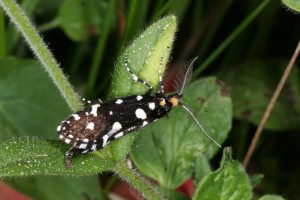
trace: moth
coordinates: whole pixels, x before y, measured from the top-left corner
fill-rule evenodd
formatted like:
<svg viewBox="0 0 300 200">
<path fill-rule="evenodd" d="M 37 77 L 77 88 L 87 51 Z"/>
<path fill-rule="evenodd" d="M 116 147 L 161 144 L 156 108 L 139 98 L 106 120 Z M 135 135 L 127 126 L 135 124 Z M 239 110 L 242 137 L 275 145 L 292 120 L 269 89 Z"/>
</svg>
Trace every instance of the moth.
<svg viewBox="0 0 300 200">
<path fill-rule="evenodd" d="M 173 107 L 181 106 L 183 108 L 189 113 L 206 136 L 219 146 L 221 146 L 207 134 L 202 126 L 191 111 L 182 102 L 182 93 L 186 84 L 191 74 L 192 66 L 196 58 L 191 62 L 183 76 L 179 77 L 175 83 L 177 90 L 174 94 L 165 95 L 162 77 L 162 64 L 163 58 L 161 58 L 159 72 L 159 77 L 160 85 L 159 89 L 156 93 L 152 94 L 153 88 L 150 84 L 138 77 L 128 66 L 127 55 L 125 55 L 125 68 L 135 82 L 139 82 L 149 88 L 148 92 L 143 95 L 134 95 L 105 102 L 90 103 L 90 101 L 88 106 L 66 118 L 57 128 L 58 135 L 59 139 L 72 146 L 65 154 L 65 163 L 66 167 L 71 167 L 73 156 L 101 149 L 114 140 L 143 127 L 167 115 Z"/>
</svg>

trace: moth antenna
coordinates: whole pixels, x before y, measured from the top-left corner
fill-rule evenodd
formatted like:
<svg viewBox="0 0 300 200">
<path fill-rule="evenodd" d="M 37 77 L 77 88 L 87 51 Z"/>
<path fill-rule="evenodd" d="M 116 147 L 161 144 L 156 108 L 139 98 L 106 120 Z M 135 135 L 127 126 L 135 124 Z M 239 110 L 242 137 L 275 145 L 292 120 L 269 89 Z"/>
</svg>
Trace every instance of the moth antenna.
<svg viewBox="0 0 300 200">
<path fill-rule="evenodd" d="M 223 147 L 210 136 L 209 135 L 204 129 L 202 125 L 200 123 L 196 118 L 192 112 L 184 105 L 181 105 L 192 117 L 196 122 L 199 127 L 209 139 L 215 143 L 215 144 L 221 148 Z"/>
<path fill-rule="evenodd" d="M 185 85 L 186 85 L 191 74 L 192 67 L 194 63 L 197 59 L 199 57 L 195 57 L 189 65 L 184 77 L 182 84 L 182 86 L 180 92 L 177 94 L 181 95 L 185 87 Z"/>
<path fill-rule="evenodd" d="M 162 72 L 162 67 L 163 57 L 161 57 L 159 69 L 159 78 L 160 86 L 159 93 L 164 93 L 164 88 L 163 79 L 162 81 L 163 77 Z"/>
</svg>

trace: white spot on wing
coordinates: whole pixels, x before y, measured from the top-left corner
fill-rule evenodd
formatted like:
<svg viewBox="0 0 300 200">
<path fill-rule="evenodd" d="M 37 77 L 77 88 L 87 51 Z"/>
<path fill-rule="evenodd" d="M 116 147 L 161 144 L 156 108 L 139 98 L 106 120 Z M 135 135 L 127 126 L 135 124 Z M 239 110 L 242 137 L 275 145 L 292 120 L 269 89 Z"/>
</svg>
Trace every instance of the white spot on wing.
<svg viewBox="0 0 300 200">
<path fill-rule="evenodd" d="M 119 99 L 114 103 L 119 104 L 123 103 L 123 100 L 121 99 Z"/>
<path fill-rule="evenodd" d="M 71 115 L 73 116 L 75 120 L 79 120 L 80 118 L 81 117 L 77 114 L 76 114 Z"/>
<path fill-rule="evenodd" d="M 112 127 L 112 128 L 106 135 L 109 137 L 113 134 L 120 130 L 122 127 L 122 126 L 119 122 L 115 122 Z"/>
<path fill-rule="evenodd" d="M 149 108 L 149 109 L 154 110 L 155 108 L 155 104 L 156 103 L 152 102 L 148 104 Z"/>
<path fill-rule="evenodd" d="M 122 127 L 122 126 L 119 122 L 115 122 L 113 125 L 113 129 L 117 131 L 121 129 Z"/>
<path fill-rule="evenodd" d="M 103 143 L 102 146 L 104 147 L 107 143 L 107 141 L 109 137 L 108 135 L 105 135 L 101 138 L 103 139 Z"/>
<path fill-rule="evenodd" d="M 61 126 L 60 124 L 57 128 L 57 132 L 59 132 L 61 130 Z"/>
<path fill-rule="evenodd" d="M 144 98 L 140 95 L 139 94 L 136 98 L 138 102 L 139 101 L 143 99 Z"/>
<path fill-rule="evenodd" d="M 123 136 L 123 132 L 121 132 L 117 134 L 114 136 L 114 138 L 118 138 Z"/>
<path fill-rule="evenodd" d="M 149 123 L 147 121 L 143 121 L 142 127 L 143 126 L 145 126 Z"/>
<path fill-rule="evenodd" d="M 96 105 L 92 105 L 92 111 L 89 113 L 95 116 L 97 116 L 97 111 L 99 106 L 100 108 L 100 105 L 98 104 L 94 104 Z"/>
<path fill-rule="evenodd" d="M 109 111 L 109 115 L 112 115 L 114 113 L 111 111 Z"/>
<path fill-rule="evenodd" d="M 89 139 L 85 138 L 84 137 L 83 142 L 88 143 L 89 141 Z"/>
<path fill-rule="evenodd" d="M 65 143 L 69 144 L 71 141 L 70 139 L 66 138 L 65 141 Z"/>
<path fill-rule="evenodd" d="M 140 119 L 146 119 L 147 117 L 147 116 L 144 110 L 140 108 L 138 108 L 135 112 L 136 117 Z"/>
<path fill-rule="evenodd" d="M 93 144 L 91 148 L 91 150 L 95 150 L 97 146 L 97 144 Z"/>
<path fill-rule="evenodd" d="M 63 139 L 64 137 L 61 133 L 59 136 L 59 139 Z"/>
<path fill-rule="evenodd" d="M 86 143 L 84 143 L 80 144 L 81 145 L 77 148 L 82 149 L 86 149 L 87 145 Z"/>
<path fill-rule="evenodd" d="M 86 129 L 94 130 L 94 125 L 96 125 L 92 122 L 88 123 L 88 125 L 86 127 Z"/>
</svg>

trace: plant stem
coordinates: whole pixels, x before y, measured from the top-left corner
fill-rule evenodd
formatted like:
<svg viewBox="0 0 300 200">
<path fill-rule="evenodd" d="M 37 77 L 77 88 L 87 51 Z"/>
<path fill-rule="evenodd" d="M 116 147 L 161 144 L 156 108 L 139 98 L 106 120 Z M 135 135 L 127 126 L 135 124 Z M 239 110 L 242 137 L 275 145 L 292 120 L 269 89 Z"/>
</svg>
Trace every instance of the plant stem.
<svg viewBox="0 0 300 200">
<path fill-rule="evenodd" d="M 23 43 L 18 43 L 20 39 L 21 34 L 19 33 L 21 32 L 16 31 L 15 27 L 11 26 L 8 26 L 7 29 L 6 34 L 7 32 L 7 36 L 6 38 L 8 42 L 6 47 L 7 49 L 7 54 L 9 54 L 13 52 L 13 50 L 18 49 L 17 51 L 19 51 L 19 48 L 18 48 L 20 45 L 23 46 Z M 21 6 L 26 13 L 28 18 L 31 18 L 40 0 L 24 0 L 22 1 L 21 2 Z M 18 44 L 18 47 L 17 45 Z"/>
<path fill-rule="evenodd" d="M 38 33 L 35 28 L 30 21 L 18 4 L 13 0 L 1 0 L 0 4 L 10 19 L 15 25 L 31 48 L 35 55 L 42 64 L 52 80 L 59 90 L 61 94 L 65 99 L 69 106 L 73 110 L 77 110 L 82 107 L 82 103 L 78 100 L 77 96 L 72 87 L 63 73 L 58 64 Z"/>
<path fill-rule="evenodd" d="M 243 162 L 243 166 L 246 168 L 252 156 L 257 143 L 260 137 L 264 127 L 273 109 L 275 102 L 276 102 L 281 91 L 295 62 L 300 52 L 300 41 L 299 41 L 294 53 L 287 66 L 282 76 L 280 81 L 277 86 L 276 90 L 275 90 L 271 99 L 266 109 L 262 118 L 256 131 L 249 147 L 246 155 Z"/>
<path fill-rule="evenodd" d="M 196 77 L 204 70 L 221 54 L 233 41 L 256 17 L 265 7 L 270 1 L 271 0 L 264 0 L 254 9 L 238 27 L 221 43 L 211 54 L 193 73 L 194 77 Z"/>
<path fill-rule="evenodd" d="M 160 193 L 155 189 L 155 187 L 148 182 L 143 178 L 136 172 L 128 168 L 128 167 L 124 161 L 120 161 L 115 167 L 113 170 L 120 178 L 128 182 L 132 186 L 146 199 L 156 200 L 160 200 L 164 199 Z"/>
<path fill-rule="evenodd" d="M 111 24 L 112 19 L 114 14 L 115 14 L 114 10 L 115 8 L 116 0 L 111 0 L 108 7 L 106 14 L 102 32 L 101 31 L 101 36 L 99 37 L 95 53 L 94 54 L 94 58 L 91 65 L 91 69 L 89 74 L 88 87 L 88 93 L 91 94 L 91 93 L 94 89 L 102 61 L 105 48 L 109 32 L 110 32 Z"/>
<path fill-rule="evenodd" d="M 44 32 L 55 28 L 59 26 L 60 24 L 61 23 L 57 20 L 53 20 L 53 21 L 48 22 L 39 26 L 38 29 L 40 32 Z"/>
</svg>

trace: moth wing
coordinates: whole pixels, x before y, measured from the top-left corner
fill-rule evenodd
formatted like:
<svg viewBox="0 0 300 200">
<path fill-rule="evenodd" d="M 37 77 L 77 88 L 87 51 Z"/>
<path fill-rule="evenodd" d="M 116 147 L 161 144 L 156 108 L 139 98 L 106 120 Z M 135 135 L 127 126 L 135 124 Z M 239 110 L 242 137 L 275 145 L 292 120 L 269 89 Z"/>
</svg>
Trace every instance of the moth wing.
<svg viewBox="0 0 300 200">
<path fill-rule="evenodd" d="M 85 111 L 85 109 L 83 110 L 78 112 L 74 114 L 69 117 L 60 125 L 58 129 L 59 137 L 60 139 L 64 140 L 65 143 L 75 145 L 80 143 L 81 142 L 88 143 L 88 142 L 97 140 L 104 132 L 107 123 L 105 115 L 99 114 L 96 116 L 92 115 Z"/>
</svg>

